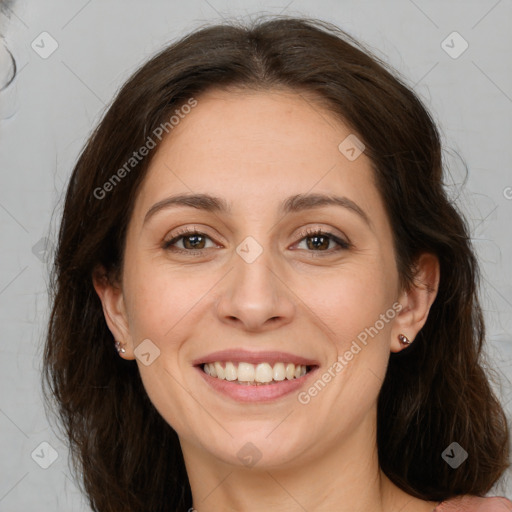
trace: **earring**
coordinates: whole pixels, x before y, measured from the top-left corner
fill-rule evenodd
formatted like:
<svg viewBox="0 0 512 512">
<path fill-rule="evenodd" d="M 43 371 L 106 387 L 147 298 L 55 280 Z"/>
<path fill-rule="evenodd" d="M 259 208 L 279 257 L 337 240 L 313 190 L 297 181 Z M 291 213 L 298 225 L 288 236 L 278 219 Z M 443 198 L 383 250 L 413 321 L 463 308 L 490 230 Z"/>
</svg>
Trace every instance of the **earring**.
<svg viewBox="0 0 512 512">
<path fill-rule="evenodd" d="M 398 338 L 401 344 L 402 343 L 404 345 L 409 345 L 413 342 L 412 341 L 408 339 L 405 335 L 401 334 L 398 334 Z"/>
<path fill-rule="evenodd" d="M 116 341 L 115 344 L 115 348 L 117 349 L 118 353 L 125 353 L 126 351 L 123 345 L 118 341 Z"/>
</svg>

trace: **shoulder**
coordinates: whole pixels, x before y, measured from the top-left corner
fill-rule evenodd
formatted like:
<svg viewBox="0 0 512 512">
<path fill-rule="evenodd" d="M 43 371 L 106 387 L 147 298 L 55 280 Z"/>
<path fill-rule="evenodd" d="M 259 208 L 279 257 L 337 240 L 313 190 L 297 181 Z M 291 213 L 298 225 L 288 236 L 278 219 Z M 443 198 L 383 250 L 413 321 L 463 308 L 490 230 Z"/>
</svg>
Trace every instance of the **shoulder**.
<svg viewBox="0 0 512 512">
<path fill-rule="evenodd" d="M 512 501 L 511 501 L 504 497 L 481 497 L 466 495 L 444 501 L 436 507 L 434 512 L 512 512 Z"/>
</svg>

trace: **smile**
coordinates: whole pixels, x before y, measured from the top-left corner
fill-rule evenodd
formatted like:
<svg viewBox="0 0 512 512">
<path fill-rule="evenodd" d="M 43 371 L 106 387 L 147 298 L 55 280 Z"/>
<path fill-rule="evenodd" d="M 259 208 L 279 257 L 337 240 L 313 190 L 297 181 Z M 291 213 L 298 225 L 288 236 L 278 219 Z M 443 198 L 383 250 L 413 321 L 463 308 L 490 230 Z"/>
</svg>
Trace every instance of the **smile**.
<svg viewBox="0 0 512 512">
<path fill-rule="evenodd" d="M 298 392 L 312 379 L 319 369 L 318 361 L 287 352 L 265 351 L 254 352 L 243 349 L 231 349 L 208 354 L 196 359 L 192 363 L 209 390 L 239 402 L 270 402 Z"/>
<path fill-rule="evenodd" d="M 292 380 L 297 379 L 305 375 L 312 368 L 306 365 L 281 362 L 272 364 L 265 362 L 254 364 L 243 362 L 238 363 L 229 361 L 225 362 L 217 361 L 213 363 L 205 363 L 202 367 L 203 371 L 208 375 L 215 378 L 232 382 L 244 385 L 265 385 L 286 380 Z"/>
</svg>

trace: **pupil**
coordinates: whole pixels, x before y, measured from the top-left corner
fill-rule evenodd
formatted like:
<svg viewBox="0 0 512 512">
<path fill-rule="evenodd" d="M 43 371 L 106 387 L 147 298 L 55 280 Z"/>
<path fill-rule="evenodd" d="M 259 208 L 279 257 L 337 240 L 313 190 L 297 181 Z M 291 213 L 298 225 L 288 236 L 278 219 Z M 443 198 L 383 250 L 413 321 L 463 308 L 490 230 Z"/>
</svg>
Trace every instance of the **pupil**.
<svg viewBox="0 0 512 512">
<path fill-rule="evenodd" d="M 202 242 L 201 241 L 202 236 L 200 235 L 190 235 L 185 238 L 186 243 L 185 244 L 187 247 L 187 242 L 190 242 L 192 239 L 193 241 L 188 245 L 192 245 L 192 248 L 198 248 L 197 245 L 197 244 Z"/>
<path fill-rule="evenodd" d="M 319 247 L 327 248 L 328 246 L 329 240 L 324 236 L 320 236 L 316 235 L 318 236 L 314 236 L 308 237 L 312 240 L 312 244 L 314 248 L 321 248 Z M 323 243 L 318 241 L 322 240 L 324 242 Z M 327 242 L 327 246 L 326 244 L 325 242 Z"/>
</svg>

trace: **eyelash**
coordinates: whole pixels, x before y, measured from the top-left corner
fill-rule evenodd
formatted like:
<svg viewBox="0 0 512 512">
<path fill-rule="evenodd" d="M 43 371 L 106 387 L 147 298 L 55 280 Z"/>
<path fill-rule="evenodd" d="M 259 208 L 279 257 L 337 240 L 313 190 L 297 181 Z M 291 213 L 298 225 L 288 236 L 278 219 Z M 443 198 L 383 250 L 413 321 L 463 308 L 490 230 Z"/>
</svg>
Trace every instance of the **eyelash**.
<svg viewBox="0 0 512 512">
<path fill-rule="evenodd" d="M 352 247 L 351 243 L 338 237 L 331 232 L 316 228 L 309 228 L 304 232 L 300 233 L 301 238 L 299 242 L 306 238 L 316 236 L 321 236 L 329 238 L 337 244 L 339 247 L 333 250 L 323 251 L 307 251 L 309 252 L 320 253 L 322 256 L 322 253 L 327 254 L 327 255 L 340 250 L 347 250 Z"/>
<path fill-rule="evenodd" d="M 353 245 L 349 242 L 341 239 L 330 232 L 319 229 L 314 229 L 310 228 L 300 234 L 301 237 L 299 241 L 300 243 L 306 238 L 318 236 L 328 237 L 338 245 L 338 248 L 325 251 L 318 251 L 308 250 L 307 252 L 318 254 L 325 256 L 341 250 L 349 250 Z M 171 246 L 181 239 L 189 236 L 200 235 L 205 237 L 211 239 L 209 236 L 195 229 L 185 228 L 184 230 L 178 231 L 174 237 L 163 244 L 163 249 L 178 253 L 190 255 L 197 255 L 208 249 L 199 249 L 195 250 L 191 249 L 182 249 Z"/>
</svg>

